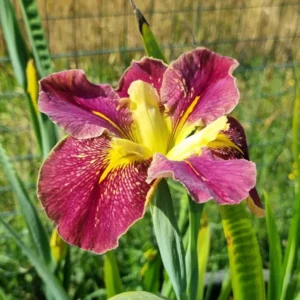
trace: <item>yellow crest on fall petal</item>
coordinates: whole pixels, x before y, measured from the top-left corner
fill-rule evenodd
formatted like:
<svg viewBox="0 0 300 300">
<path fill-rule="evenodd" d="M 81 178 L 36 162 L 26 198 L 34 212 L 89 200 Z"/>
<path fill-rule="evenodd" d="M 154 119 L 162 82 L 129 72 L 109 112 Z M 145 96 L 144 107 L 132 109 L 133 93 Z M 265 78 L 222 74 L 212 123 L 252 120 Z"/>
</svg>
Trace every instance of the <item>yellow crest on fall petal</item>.
<svg viewBox="0 0 300 300">
<path fill-rule="evenodd" d="M 178 144 L 173 147 L 167 154 L 167 158 L 171 160 L 183 160 L 188 157 L 194 155 L 200 155 L 203 147 L 207 147 L 211 142 L 216 140 L 218 136 L 220 131 L 224 131 L 228 130 L 229 126 L 227 122 L 227 117 L 223 116 L 218 119 L 189 137 L 185 139 Z"/>
</svg>

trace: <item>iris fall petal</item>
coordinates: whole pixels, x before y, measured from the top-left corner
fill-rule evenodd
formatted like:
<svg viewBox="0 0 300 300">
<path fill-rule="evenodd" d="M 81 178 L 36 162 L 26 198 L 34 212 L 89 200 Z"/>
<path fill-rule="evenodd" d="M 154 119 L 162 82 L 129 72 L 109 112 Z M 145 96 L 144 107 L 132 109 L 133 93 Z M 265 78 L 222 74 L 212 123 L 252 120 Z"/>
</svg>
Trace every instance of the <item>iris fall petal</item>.
<svg viewBox="0 0 300 300">
<path fill-rule="evenodd" d="M 147 169 L 151 160 L 137 160 L 127 164 L 123 162 L 105 173 L 106 168 L 110 165 L 109 157 L 111 141 L 106 134 L 97 138 L 80 140 L 69 137 L 61 141 L 52 151 L 40 170 L 38 186 L 38 196 L 49 218 L 57 224 L 58 231 L 64 240 L 81 248 L 100 254 L 117 247 L 119 237 L 125 233 L 131 225 L 143 216 L 145 208 L 146 197 L 151 185 L 146 183 Z"/>
<path fill-rule="evenodd" d="M 249 192 L 255 185 L 256 171 L 255 164 L 246 160 L 228 160 L 214 159 L 211 154 L 206 151 L 200 156 L 194 156 L 182 161 L 173 161 L 169 160 L 164 156 L 160 154 L 155 154 L 152 162 L 148 171 L 148 176 L 147 181 L 150 182 L 158 178 L 170 177 L 177 181 L 180 181 L 186 188 L 195 201 L 201 203 L 206 202 L 211 199 L 215 199 L 218 204 L 236 204 L 247 198 Z"/>
</svg>

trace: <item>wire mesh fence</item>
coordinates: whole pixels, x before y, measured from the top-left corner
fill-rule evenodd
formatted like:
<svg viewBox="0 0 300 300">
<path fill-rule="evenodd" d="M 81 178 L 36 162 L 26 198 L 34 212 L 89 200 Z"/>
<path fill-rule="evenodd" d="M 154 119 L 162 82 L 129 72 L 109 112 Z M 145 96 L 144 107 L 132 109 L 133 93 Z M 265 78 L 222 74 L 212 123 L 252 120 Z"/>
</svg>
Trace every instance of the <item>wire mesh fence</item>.
<svg viewBox="0 0 300 300">
<path fill-rule="evenodd" d="M 259 173 L 259 185 L 267 189 L 272 186 L 272 174 L 276 174 L 277 189 L 284 187 L 288 196 L 291 191 L 287 175 L 290 171 L 291 159 L 289 130 L 291 122 L 291 110 L 295 93 L 294 69 L 300 66 L 300 1 L 266 0 L 235 1 L 231 0 L 197 0 L 165 0 L 135 1 L 145 15 L 168 58 L 173 59 L 185 51 L 200 46 L 205 46 L 224 55 L 235 57 L 241 64 L 236 73 L 243 102 L 237 113 L 247 131 L 251 154 L 257 162 Z M 54 65 L 55 70 L 83 68 L 93 82 L 108 82 L 116 86 L 117 80 L 131 60 L 141 58 L 144 54 L 135 19 L 128 0 L 69 0 L 63 1 L 37 0 Z M 0 29 L 0 141 L 8 151 L 22 178 L 34 194 L 36 177 L 41 161 L 32 132 L 23 93 L 15 82 L 11 64 L 6 52 L 4 39 Z M 3 216 L 10 216 L 16 214 L 12 191 L 0 169 L 0 211 Z M 18 1 L 12 1 L 17 12 L 18 19 L 25 33 Z M 278 190 L 271 188 L 275 195 Z M 270 182 L 266 182 L 266 176 Z"/>
</svg>

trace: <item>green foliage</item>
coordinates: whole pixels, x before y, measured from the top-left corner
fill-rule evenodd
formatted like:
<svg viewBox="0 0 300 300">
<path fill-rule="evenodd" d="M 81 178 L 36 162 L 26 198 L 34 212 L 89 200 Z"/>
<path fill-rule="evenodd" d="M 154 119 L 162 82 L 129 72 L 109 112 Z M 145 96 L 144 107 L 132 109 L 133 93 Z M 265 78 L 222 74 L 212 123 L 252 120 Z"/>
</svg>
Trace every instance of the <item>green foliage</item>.
<svg viewBox="0 0 300 300">
<path fill-rule="evenodd" d="M 204 204 L 195 203 L 189 195 L 186 200 L 189 202 L 189 236 L 188 247 L 186 253 L 186 258 L 185 263 L 186 261 L 187 283 L 187 292 L 190 299 L 196 299 L 198 292 L 198 287 L 200 290 L 199 278 L 198 269 L 198 253 L 201 252 L 201 245 L 202 241 L 200 239 L 198 243 L 198 237 L 200 226 L 200 222 L 202 213 L 204 206 Z"/>
<path fill-rule="evenodd" d="M 224 278 L 222 284 L 221 290 L 219 295 L 218 300 L 228 300 L 229 298 L 230 293 L 232 289 L 231 283 L 231 279 L 229 273 L 227 273 Z"/>
<path fill-rule="evenodd" d="M 266 208 L 266 220 L 268 233 L 270 260 L 270 273 L 268 285 L 268 300 L 276 300 L 280 298 L 281 284 L 282 273 L 281 275 L 282 257 L 280 240 L 273 210 L 267 193 L 265 191 L 264 196 Z"/>
<path fill-rule="evenodd" d="M 227 241 L 227 245 L 233 293 L 236 299 L 250 300 L 257 299 L 261 300 L 265 299 L 265 292 L 261 258 L 257 241 L 251 220 L 248 212 L 246 211 L 244 203 L 237 205 L 220 206 L 221 217 L 225 236 Z"/>
<path fill-rule="evenodd" d="M 204 298 L 204 289 L 205 277 L 207 269 L 207 265 L 209 257 L 210 247 L 210 242 L 211 236 L 210 232 L 211 230 L 209 222 L 206 214 L 204 210 L 203 215 L 201 221 L 201 225 L 198 234 L 197 248 L 198 256 L 198 284 L 197 282 L 198 288 L 196 300 L 200 300 Z"/>
<path fill-rule="evenodd" d="M 147 292 L 128 292 L 121 294 L 109 299 L 110 300 L 151 300 L 168 299 L 163 297 L 154 295 Z"/>
<path fill-rule="evenodd" d="M 186 274 L 184 252 L 181 236 L 178 228 L 177 221 L 174 211 L 173 204 L 167 182 L 165 180 L 161 180 L 158 184 L 151 207 L 154 230 L 163 263 L 172 283 L 177 299 L 186 299 Z"/>
<path fill-rule="evenodd" d="M 104 279 L 107 295 L 109 298 L 115 295 L 122 293 L 124 290 L 120 276 L 118 267 L 114 252 L 110 251 L 105 254 L 104 263 Z"/>
<path fill-rule="evenodd" d="M 141 13 L 139 9 L 135 8 L 135 11 L 139 26 L 139 28 L 144 45 L 144 47 L 148 56 L 153 57 L 157 59 L 161 59 L 162 61 L 166 62 L 166 59 L 158 43 L 155 38 L 149 25 L 142 13 Z"/>
<path fill-rule="evenodd" d="M 36 139 L 43 157 L 47 155 L 51 149 L 57 142 L 57 136 L 55 127 L 46 116 L 42 116 L 36 109 L 37 97 L 39 95 L 30 93 L 30 89 L 34 84 L 37 85 L 38 77 L 34 70 L 34 64 L 31 63 L 31 55 L 25 42 L 23 37 L 10 0 L 0 0 L 0 16 L 2 28 L 10 58 L 14 69 L 14 73 L 20 85 L 23 87 L 27 102 Z M 42 28 L 41 22 L 36 5 L 35 0 L 25 1 L 20 0 L 26 26 L 34 52 L 34 56 L 40 72 L 43 77 L 51 72 L 50 59 L 50 55 L 47 46 Z"/>
<path fill-rule="evenodd" d="M 22 9 L 23 14 L 27 32 L 33 52 L 34 57 L 40 76 L 43 77 L 50 74 L 52 72 L 51 63 L 51 59 L 42 25 L 41 19 L 38 12 L 37 3 L 35 0 L 19 0 L 20 5 Z"/>
<path fill-rule="evenodd" d="M 24 217 L 32 239 L 32 243 L 37 249 L 40 257 L 48 267 L 52 267 L 53 263 L 50 251 L 49 242 L 49 238 L 43 225 L 38 216 L 36 209 L 31 200 L 26 189 L 16 173 L 9 160 L 1 144 L 0 145 L 0 163 L 12 188 L 13 189 L 21 209 L 23 217 Z"/>
<path fill-rule="evenodd" d="M 146 259 L 146 262 L 141 271 L 143 277 L 142 282 L 143 290 L 154 293 L 158 293 L 159 292 L 160 284 L 160 279 L 161 281 L 160 275 L 162 268 L 162 263 L 160 255 L 156 249 L 151 248 L 143 254 Z"/>
<path fill-rule="evenodd" d="M 61 300 L 67 300 L 68 298 L 64 290 L 59 282 L 48 267 L 40 258 L 36 256 L 35 252 L 29 248 L 23 243 L 18 235 L 12 228 L 9 224 L 7 224 L 0 216 L 0 222 L 7 230 L 7 231 L 17 244 L 27 256 L 33 265 L 37 272 L 44 282 L 47 288 L 47 291 L 52 295 L 54 299 Z"/>
<path fill-rule="evenodd" d="M 288 289 L 292 275 L 293 271 L 295 262 L 300 259 L 300 257 L 297 257 L 297 253 L 300 243 L 300 238 L 299 234 L 300 228 L 300 163 L 299 140 L 299 122 L 300 100 L 300 82 L 296 67 L 294 65 L 294 71 L 296 82 L 296 87 L 294 105 L 292 127 L 292 146 L 294 162 L 294 174 L 295 172 L 294 179 L 295 196 L 294 207 L 294 213 L 289 230 L 288 242 L 284 258 L 282 274 L 282 287 L 280 300 L 286 299 Z"/>
<path fill-rule="evenodd" d="M 13 7 L 10 0 L 0 0 L 0 19 L 5 40 L 14 71 L 14 73 L 20 85 L 22 85 L 26 91 L 27 84 L 26 75 L 26 69 L 27 63 L 30 57 L 29 51 L 22 35 L 17 21 Z"/>
</svg>

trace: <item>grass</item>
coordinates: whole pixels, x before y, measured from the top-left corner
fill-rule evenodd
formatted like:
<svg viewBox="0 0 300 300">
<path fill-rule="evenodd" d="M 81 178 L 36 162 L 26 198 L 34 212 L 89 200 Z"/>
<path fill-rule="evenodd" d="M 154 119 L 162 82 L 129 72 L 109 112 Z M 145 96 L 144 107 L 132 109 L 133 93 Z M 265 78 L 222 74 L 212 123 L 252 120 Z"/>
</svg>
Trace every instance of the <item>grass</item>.
<svg viewBox="0 0 300 300">
<path fill-rule="evenodd" d="M 267 191 L 274 209 L 283 249 L 286 245 L 289 222 L 292 212 L 294 192 L 293 182 L 287 177 L 292 171 L 291 128 L 291 119 L 295 90 L 295 81 L 291 64 L 292 58 L 299 64 L 300 59 L 297 10 L 300 6 L 291 5 L 282 6 L 283 2 L 268 4 L 255 0 L 247 1 L 247 7 L 255 7 L 242 10 L 234 7 L 234 1 L 213 1 L 204 4 L 202 14 L 199 9 L 201 3 L 196 1 L 144 1 L 140 6 L 144 10 L 160 43 L 169 46 L 165 49 L 168 57 L 175 58 L 184 51 L 192 48 L 193 39 L 200 45 L 203 40 L 211 49 L 236 58 L 241 62 L 241 66 L 235 73 L 241 94 L 241 101 L 234 114 L 245 127 L 248 139 L 251 159 L 257 163 L 258 175 L 258 189 L 261 195 L 263 190 Z M 94 82 L 108 82 L 115 86 L 119 77 L 133 58 L 138 59 L 143 55 L 143 51 L 110 51 L 106 54 L 92 54 L 100 49 L 129 49 L 142 48 L 134 19 L 127 1 L 64 1 L 63 5 L 52 0 L 46 2 L 38 1 L 48 34 L 51 51 L 54 56 L 55 70 L 81 68 L 86 71 L 90 80 Z M 12 158 L 21 178 L 28 184 L 30 192 L 34 197 L 37 172 L 41 162 L 30 125 L 29 115 L 21 90 L 17 85 L 10 64 L 2 62 L 0 68 L 0 140 Z M 34 270 L 22 253 L 0 226 L 0 284 L 4 293 L 9 295 L 11 299 L 33 299 L 34 294 L 38 300 L 41 294 L 39 280 Z M 155 246 L 149 215 L 131 229 L 120 241 L 120 246 L 116 251 L 124 286 L 130 291 L 142 285 L 141 270 L 146 262 L 145 252 Z M 86 295 L 104 286 L 102 257 L 89 254 L 73 247 L 71 251 L 72 259 L 71 298 L 81 299 Z M 209 203 L 206 208 L 212 229 L 211 250 L 208 266 L 209 270 L 218 270 L 227 267 L 227 252 L 218 213 L 214 203 Z M 24 240 L 28 240 L 28 234 L 4 175 L 0 169 L 0 212 L 20 233 Z M 268 267 L 268 246 L 265 219 L 253 219 L 261 247 L 264 267 Z M 60 56 L 61 53 L 78 53 L 83 55 L 75 57 Z M 3 42 L 0 34 L 0 55 L 4 54 Z M 50 232 L 52 228 L 43 213 L 41 212 Z M 106 15 L 100 18 L 91 17 L 102 13 Z M 223 11 L 216 8 L 232 7 Z M 279 40 L 273 40 L 274 32 Z M 177 13 L 168 13 L 171 9 Z M 160 13 L 151 14 L 153 10 Z M 294 36 L 293 40 L 287 37 Z"/>
</svg>

